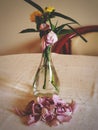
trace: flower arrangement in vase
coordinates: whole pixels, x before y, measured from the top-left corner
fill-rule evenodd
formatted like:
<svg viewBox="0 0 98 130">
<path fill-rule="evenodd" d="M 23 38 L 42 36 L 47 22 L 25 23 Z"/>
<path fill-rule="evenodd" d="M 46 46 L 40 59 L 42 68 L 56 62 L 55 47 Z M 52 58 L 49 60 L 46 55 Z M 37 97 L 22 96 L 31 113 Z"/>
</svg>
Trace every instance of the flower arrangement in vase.
<svg viewBox="0 0 98 130">
<path fill-rule="evenodd" d="M 41 40 L 40 41 L 42 48 L 42 56 L 41 61 L 38 68 L 36 73 L 35 76 L 33 84 L 33 94 L 37 96 L 37 97 L 36 101 L 32 100 L 27 106 L 25 110 L 26 111 L 21 112 L 18 110 L 16 110 L 19 116 L 20 115 L 28 117 L 27 124 L 31 124 L 37 122 L 38 120 L 42 120 L 43 121 L 50 126 L 57 125 L 59 124 L 70 120 L 75 107 L 75 102 L 73 101 L 70 103 L 66 103 L 56 95 L 60 94 L 59 93 L 60 84 L 59 79 L 52 61 L 51 52 L 52 46 L 58 41 L 58 37 L 63 34 L 65 35 L 74 31 L 75 32 L 85 41 L 87 40 L 77 32 L 76 31 L 71 25 L 74 24 L 79 24 L 76 20 L 72 19 L 72 18 L 58 12 L 56 12 L 54 7 L 45 7 L 44 9 L 40 6 L 31 0 L 23 0 L 38 10 L 32 13 L 30 18 L 33 23 L 34 21 L 36 25 L 36 29 L 32 28 L 25 29 L 21 31 L 21 33 L 25 33 L 38 32 Z M 53 25 L 52 19 L 56 17 L 59 17 L 70 21 L 69 23 L 65 23 L 61 25 L 58 26 L 58 22 L 57 22 L 54 24 Z M 66 26 L 70 29 L 65 29 L 65 27 Z"/>
</svg>

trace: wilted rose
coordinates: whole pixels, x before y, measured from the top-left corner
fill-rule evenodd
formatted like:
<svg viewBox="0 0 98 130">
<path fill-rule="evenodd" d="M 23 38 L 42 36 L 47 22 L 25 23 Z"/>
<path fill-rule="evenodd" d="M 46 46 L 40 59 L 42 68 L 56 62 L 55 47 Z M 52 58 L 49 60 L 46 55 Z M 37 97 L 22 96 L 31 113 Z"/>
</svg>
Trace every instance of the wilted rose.
<svg viewBox="0 0 98 130">
<path fill-rule="evenodd" d="M 37 100 L 36 101 L 32 100 L 31 103 L 30 101 L 26 107 L 25 111 L 21 111 L 17 109 L 15 109 L 16 113 L 20 116 L 24 116 L 26 119 L 26 124 L 29 125 L 36 123 L 39 121 L 43 121 L 44 122 L 50 126 L 56 126 L 65 122 L 69 122 L 71 120 L 73 112 L 74 112 L 75 107 L 75 103 L 73 100 L 71 103 L 67 103 L 58 96 L 57 95 L 53 95 L 53 97 L 37 97 Z"/>
</svg>

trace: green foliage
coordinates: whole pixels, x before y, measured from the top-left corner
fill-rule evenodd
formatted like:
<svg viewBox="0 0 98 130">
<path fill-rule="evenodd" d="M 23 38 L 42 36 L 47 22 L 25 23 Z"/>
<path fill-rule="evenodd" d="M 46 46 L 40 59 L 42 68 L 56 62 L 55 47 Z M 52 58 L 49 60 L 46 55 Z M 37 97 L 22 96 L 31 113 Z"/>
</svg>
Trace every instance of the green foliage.
<svg viewBox="0 0 98 130">
<path fill-rule="evenodd" d="M 88 41 L 82 36 L 80 36 L 82 35 L 78 33 L 80 32 L 78 32 L 70 25 L 68 24 L 75 24 L 80 25 L 78 22 L 70 17 L 55 11 L 54 9 L 52 12 L 45 12 L 42 7 L 37 4 L 31 0 L 23 0 L 35 8 L 42 13 L 42 16 L 36 16 L 36 29 L 25 29 L 20 32 L 20 33 L 35 32 L 39 32 L 40 37 L 41 37 L 45 34 L 44 33 L 42 30 L 39 30 L 40 25 L 43 23 L 49 22 L 50 24 L 51 30 L 55 32 L 57 35 L 68 34 L 72 32 L 74 32 L 82 38 L 82 41 L 83 39 L 86 43 Z M 70 21 L 70 23 L 66 23 L 59 26 L 57 26 L 57 22 L 55 26 L 51 21 L 52 18 L 56 17 L 56 16 L 64 19 Z M 66 26 L 70 29 L 64 29 L 64 28 Z M 46 35 L 47 33 L 47 32 L 45 33 Z"/>
<path fill-rule="evenodd" d="M 20 33 L 24 33 L 33 32 L 39 32 L 37 30 L 28 28 L 29 29 L 25 29 L 20 32 Z"/>
<path fill-rule="evenodd" d="M 43 13 L 44 11 L 39 5 L 34 2 L 30 0 L 23 0 L 26 2 L 31 5 L 37 9 L 41 12 Z"/>
</svg>

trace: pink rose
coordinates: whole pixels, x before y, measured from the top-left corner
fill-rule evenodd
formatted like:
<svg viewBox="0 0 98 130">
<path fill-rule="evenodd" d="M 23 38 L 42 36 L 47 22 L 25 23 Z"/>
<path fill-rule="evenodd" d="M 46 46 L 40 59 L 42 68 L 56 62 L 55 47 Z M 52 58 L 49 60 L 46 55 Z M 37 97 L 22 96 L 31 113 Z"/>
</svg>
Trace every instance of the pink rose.
<svg viewBox="0 0 98 130">
<path fill-rule="evenodd" d="M 42 46 L 43 50 L 47 47 L 45 46 L 53 45 L 58 41 L 58 37 L 57 37 L 56 33 L 55 33 L 52 31 L 51 30 L 48 34 L 42 37 Z"/>
<path fill-rule="evenodd" d="M 58 41 L 58 37 L 57 37 L 56 33 L 55 33 L 52 31 L 50 31 L 45 37 L 45 41 L 47 46 L 51 44 L 52 45 Z"/>
<path fill-rule="evenodd" d="M 50 26 L 48 24 L 44 23 L 42 24 L 41 24 L 39 29 L 43 31 L 49 30 L 50 28 Z"/>
</svg>

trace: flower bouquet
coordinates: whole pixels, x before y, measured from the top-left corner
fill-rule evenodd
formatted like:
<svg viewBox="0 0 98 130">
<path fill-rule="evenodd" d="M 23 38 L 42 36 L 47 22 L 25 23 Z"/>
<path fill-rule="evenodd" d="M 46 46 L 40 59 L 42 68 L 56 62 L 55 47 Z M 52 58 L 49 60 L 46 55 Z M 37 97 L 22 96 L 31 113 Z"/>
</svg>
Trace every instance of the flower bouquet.
<svg viewBox="0 0 98 130">
<path fill-rule="evenodd" d="M 57 125 L 64 122 L 69 121 L 72 117 L 73 112 L 75 107 L 75 102 L 73 101 L 70 103 L 66 103 L 56 95 L 60 94 L 59 93 L 60 84 L 59 79 L 52 61 L 51 54 L 51 50 L 53 45 L 58 41 L 58 37 L 63 34 L 65 35 L 74 31 L 75 32 L 85 41 L 87 40 L 77 32 L 71 25 L 74 24 L 79 24 L 76 20 L 72 19 L 72 18 L 58 12 L 56 12 L 54 7 L 45 7 L 44 9 L 40 6 L 31 0 L 23 0 L 38 10 L 32 13 L 30 18 L 33 23 L 34 21 L 36 25 L 36 29 L 34 28 L 30 28 L 22 30 L 21 33 L 22 33 L 38 32 L 41 40 L 42 52 L 42 56 L 41 61 L 38 68 L 37 72 L 36 72 L 33 84 L 33 95 L 36 96 L 36 101 L 34 100 L 31 101 L 26 107 L 24 111 L 18 111 L 20 110 L 16 109 L 17 114 L 21 116 L 21 115 L 26 117 L 27 124 L 29 125 L 36 122 L 40 120 L 43 121 L 50 126 Z M 58 22 L 57 22 L 54 24 L 53 25 L 52 19 L 56 17 L 59 17 L 70 21 L 69 23 L 65 23 L 61 25 L 58 26 Z M 65 29 L 65 27 L 66 26 L 70 29 Z"/>
</svg>

